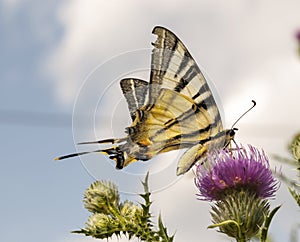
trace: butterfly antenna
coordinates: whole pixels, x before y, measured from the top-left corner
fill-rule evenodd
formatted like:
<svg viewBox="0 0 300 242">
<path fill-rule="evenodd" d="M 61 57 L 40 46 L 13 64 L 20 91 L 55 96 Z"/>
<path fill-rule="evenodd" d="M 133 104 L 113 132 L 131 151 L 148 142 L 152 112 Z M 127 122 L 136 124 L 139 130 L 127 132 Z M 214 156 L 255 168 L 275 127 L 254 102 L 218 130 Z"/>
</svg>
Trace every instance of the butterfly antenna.
<svg viewBox="0 0 300 242">
<path fill-rule="evenodd" d="M 256 106 L 256 103 L 253 99 L 252 101 L 253 105 L 240 116 L 234 123 L 231 128 L 232 130 L 234 127 L 240 119 L 244 116 L 251 110 Z"/>
</svg>

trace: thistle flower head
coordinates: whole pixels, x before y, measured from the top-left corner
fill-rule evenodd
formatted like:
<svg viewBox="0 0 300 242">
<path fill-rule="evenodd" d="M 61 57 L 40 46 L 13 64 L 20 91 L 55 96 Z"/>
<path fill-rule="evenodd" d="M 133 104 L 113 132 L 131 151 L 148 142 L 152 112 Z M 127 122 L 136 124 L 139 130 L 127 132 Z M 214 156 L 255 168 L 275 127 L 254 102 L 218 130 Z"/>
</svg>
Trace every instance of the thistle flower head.
<svg viewBox="0 0 300 242">
<path fill-rule="evenodd" d="M 158 219 L 158 229 L 155 229 L 151 220 L 150 207 L 152 203 L 150 199 L 150 194 L 148 186 L 148 173 L 143 183 L 145 193 L 139 195 L 143 198 L 144 202 L 145 203 L 137 204 L 127 200 L 121 203 L 117 187 L 113 182 L 107 181 L 95 181 L 86 191 L 84 197 L 84 202 L 85 208 L 92 213 L 87 222 L 85 228 L 72 232 L 79 233 L 99 239 L 111 238 L 113 234 L 118 237 L 122 234 L 128 236 L 129 241 L 132 237 L 136 237 L 143 241 L 164 241 L 172 242 L 174 236 L 169 236 L 167 233 L 167 229 L 163 224 L 160 215 Z"/>
<path fill-rule="evenodd" d="M 120 199 L 117 187 L 114 183 L 105 181 L 97 181 L 90 185 L 90 186 L 86 191 L 84 197 L 84 202 L 85 208 L 89 211 L 93 213 L 101 213 L 108 214 L 110 213 L 109 209 L 110 207 L 117 208 L 119 203 Z"/>
<path fill-rule="evenodd" d="M 278 183 L 273 176 L 269 164 L 267 156 L 262 152 L 251 146 L 250 145 L 248 150 L 242 147 L 234 151 L 224 150 L 210 155 L 207 162 L 208 166 L 199 165 L 197 168 L 195 183 L 199 190 L 199 198 L 203 200 L 214 201 L 212 200 L 218 201 L 231 194 L 232 191 L 246 191 L 253 194 L 257 197 L 262 198 L 266 198 L 273 197 L 278 187 Z"/>
<path fill-rule="evenodd" d="M 238 242 L 243 241 L 247 241 L 257 234 L 260 228 L 268 227 L 269 223 L 266 220 L 270 214 L 269 210 L 270 206 L 267 198 L 273 197 L 278 187 L 278 183 L 273 176 L 270 168 L 268 159 L 264 152 L 260 151 L 250 145 L 247 149 L 241 147 L 235 150 L 224 150 L 210 154 L 207 161 L 204 165 L 198 165 L 196 174 L 195 183 L 199 190 L 198 196 L 203 200 L 214 201 L 211 213 L 213 224 L 209 228 L 219 227 L 219 231 L 224 233 L 231 237 L 234 237 Z"/>
<path fill-rule="evenodd" d="M 296 134 L 298 135 L 295 135 L 290 145 L 289 146 L 290 151 L 291 151 L 293 156 L 296 161 L 300 162 L 300 133 Z M 300 31 L 299 33 L 299 42 L 300 40 Z"/>
</svg>

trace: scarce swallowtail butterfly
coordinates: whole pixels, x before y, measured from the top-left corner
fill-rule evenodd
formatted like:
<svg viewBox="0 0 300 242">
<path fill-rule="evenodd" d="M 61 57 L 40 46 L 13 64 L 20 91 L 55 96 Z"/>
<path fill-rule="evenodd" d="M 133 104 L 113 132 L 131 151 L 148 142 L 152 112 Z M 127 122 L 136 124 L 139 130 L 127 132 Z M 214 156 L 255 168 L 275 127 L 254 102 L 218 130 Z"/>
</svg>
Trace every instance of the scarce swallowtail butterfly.
<svg viewBox="0 0 300 242">
<path fill-rule="evenodd" d="M 103 153 L 116 162 L 116 168 L 121 169 L 135 161 L 147 161 L 157 154 L 183 148 L 187 149 L 178 162 L 177 175 L 185 174 L 196 162 L 205 162 L 208 152 L 228 146 L 235 134 L 234 128 L 224 130 L 219 111 L 211 91 L 203 74 L 185 46 L 177 36 L 169 30 L 163 27 L 158 26 L 153 29 L 153 33 L 157 36 L 152 52 L 151 61 L 150 82 L 134 78 L 127 78 L 120 81 L 121 88 L 127 102 L 132 122 L 131 126 L 126 128 L 127 137 L 121 138 L 114 138 L 82 143 L 80 144 L 97 144 L 110 143 L 116 145 L 110 148 L 71 154 L 55 158 L 58 160 L 96 152 Z"/>
</svg>

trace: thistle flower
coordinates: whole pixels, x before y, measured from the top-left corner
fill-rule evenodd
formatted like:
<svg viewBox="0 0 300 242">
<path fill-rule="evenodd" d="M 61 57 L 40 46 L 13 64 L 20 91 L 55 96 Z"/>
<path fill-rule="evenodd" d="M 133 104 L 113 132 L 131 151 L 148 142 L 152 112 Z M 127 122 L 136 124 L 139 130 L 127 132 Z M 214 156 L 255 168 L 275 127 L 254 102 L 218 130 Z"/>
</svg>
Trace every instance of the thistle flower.
<svg viewBox="0 0 300 242">
<path fill-rule="evenodd" d="M 152 203 L 150 199 L 151 192 L 150 194 L 148 187 L 148 173 L 143 183 L 145 193 L 139 195 L 144 199 L 144 203 L 137 204 L 127 200 L 120 202 L 120 196 L 117 187 L 113 182 L 107 181 L 95 181 L 86 191 L 84 197 L 84 204 L 86 209 L 92 213 L 88 219 L 85 228 L 73 232 L 100 239 L 111 238 L 114 234 L 118 237 L 122 234 L 126 236 L 130 239 L 136 237 L 142 241 L 150 242 L 155 241 L 159 241 L 172 242 L 174 237 L 167 234 L 167 228 L 164 226 L 160 214 L 158 218 L 158 228 L 156 229 L 152 220 L 152 216 L 150 211 L 150 207 Z"/>
<path fill-rule="evenodd" d="M 290 145 L 289 146 L 290 151 L 292 152 L 293 156 L 296 161 L 300 162 L 300 133 L 296 134 L 298 135 L 295 135 Z M 299 43 L 300 41 L 300 31 L 299 33 Z"/>
<path fill-rule="evenodd" d="M 256 197 L 265 198 L 269 198 L 274 196 L 276 191 L 278 188 L 278 183 L 273 176 L 270 168 L 268 159 L 264 152 L 260 152 L 255 148 L 250 145 L 248 151 L 244 148 L 240 148 L 235 151 L 223 150 L 218 153 L 210 155 L 207 162 L 209 167 L 206 167 L 200 164 L 197 168 L 195 183 L 198 188 L 200 193 L 198 195 L 201 200 L 214 201 L 220 200 L 230 194 L 233 190 L 236 191 L 246 190 L 250 193 L 254 193 Z"/>
<path fill-rule="evenodd" d="M 300 43 L 300 30 L 298 30 L 295 35 L 296 38 L 299 43 Z"/>
<path fill-rule="evenodd" d="M 120 199 L 117 187 L 114 183 L 107 181 L 97 181 L 90 185 L 89 189 L 87 189 L 84 195 L 84 202 L 85 208 L 89 211 L 93 213 L 100 213 L 109 214 L 111 208 L 115 209 L 119 207 L 118 206 Z"/>
<path fill-rule="evenodd" d="M 239 242 L 243 242 L 247 241 L 257 234 L 260 228 L 267 230 L 273 215 L 270 216 L 270 209 L 269 201 L 266 199 L 274 196 L 279 184 L 275 179 L 272 174 L 267 156 L 263 153 L 250 145 L 248 150 L 242 147 L 234 151 L 224 150 L 210 155 L 207 162 L 203 165 L 199 165 L 197 168 L 195 183 L 199 190 L 198 199 L 209 201 L 214 201 L 211 213 L 213 224 L 209 228 L 219 227 L 220 232 L 224 233 L 231 237 L 233 237 Z M 262 234 L 266 235 L 266 231 Z"/>
</svg>

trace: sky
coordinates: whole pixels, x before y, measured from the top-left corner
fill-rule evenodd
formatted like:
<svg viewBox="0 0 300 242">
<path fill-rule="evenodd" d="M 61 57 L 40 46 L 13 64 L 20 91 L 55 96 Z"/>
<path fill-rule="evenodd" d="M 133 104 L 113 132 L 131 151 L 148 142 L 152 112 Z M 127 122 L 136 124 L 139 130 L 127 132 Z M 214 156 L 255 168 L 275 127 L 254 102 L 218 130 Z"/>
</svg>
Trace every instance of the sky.
<svg viewBox="0 0 300 242">
<path fill-rule="evenodd" d="M 191 172 L 179 178 L 174 175 L 180 151 L 161 155 L 148 162 L 139 162 L 121 171 L 115 170 L 113 164 L 105 157 L 97 154 L 58 162 L 52 159 L 57 156 L 94 147 L 80 147 L 75 143 L 98 138 L 122 137 L 125 128 L 129 123 L 129 115 L 119 87 L 119 79 L 131 76 L 148 79 L 151 49 L 151 43 L 156 39 L 151 33 L 154 26 L 160 25 L 169 28 L 183 41 L 201 68 L 207 75 L 222 114 L 224 127 L 229 127 L 251 104 L 253 98 L 258 105 L 237 124 L 238 131 L 235 141 L 265 149 L 270 158 L 274 153 L 287 157 L 286 147 L 291 138 L 300 130 L 299 123 L 298 93 L 300 89 L 300 59 L 297 53 L 296 31 L 300 28 L 299 8 L 300 2 L 296 0 L 281 1 L 259 0 L 245 1 L 202 0 L 141 2 L 136 0 L 120 1 L 86 0 L 38 1 L 0 0 L 0 115 L 1 151 L 0 188 L 2 193 L 0 203 L 0 241 L 13 242 L 17 241 L 28 242 L 83 242 L 96 240 L 69 232 L 84 226 L 89 214 L 83 207 L 83 192 L 96 179 L 109 179 L 118 184 L 123 198 L 140 201 L 136 195 L 142 188 L 140 181 L 147 170 L 151 169 L 150 183 L 153 193 L 153 214 L 161 214 L 170 232 L 175 234 L 175 241 L 231 241 L 226 237 L 206 227 L 210 225 L 209 204 L 196 199 L 196 190 Z M 287 187 L 282 183 L 277 198 L 271 201 L 272 206 L 282 205 L 271 226 L 270 232 L 275 241 L 289 241 L 291 230 L 299 220 L 295 213 L 299 210 L 287 191 Z M 296 172 L 287 166 L 282 166 L 282 172 L 296 179 Z M 271 166 L 281 166 L 272 158 Z"/>
</svg>

